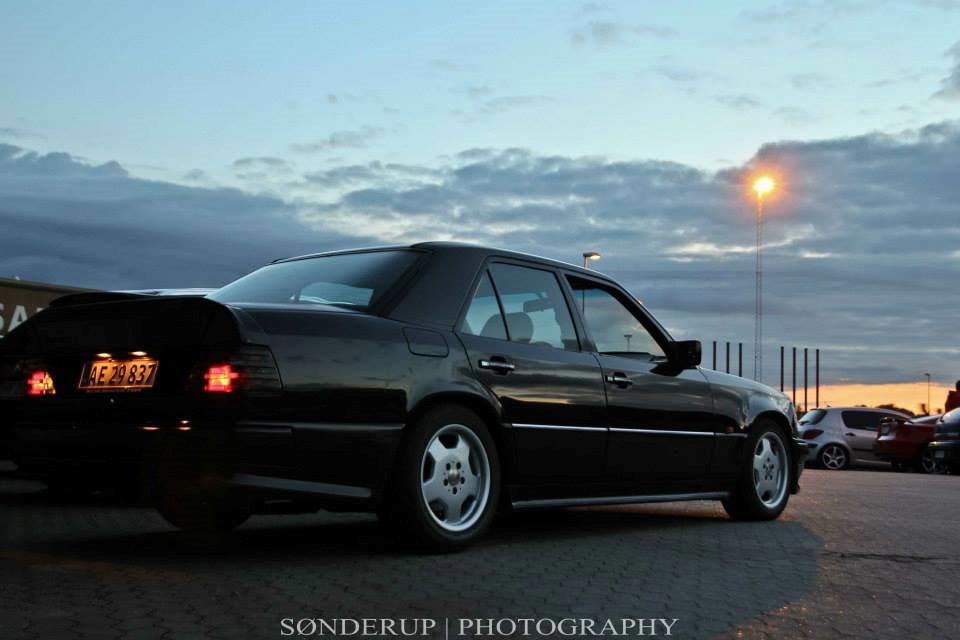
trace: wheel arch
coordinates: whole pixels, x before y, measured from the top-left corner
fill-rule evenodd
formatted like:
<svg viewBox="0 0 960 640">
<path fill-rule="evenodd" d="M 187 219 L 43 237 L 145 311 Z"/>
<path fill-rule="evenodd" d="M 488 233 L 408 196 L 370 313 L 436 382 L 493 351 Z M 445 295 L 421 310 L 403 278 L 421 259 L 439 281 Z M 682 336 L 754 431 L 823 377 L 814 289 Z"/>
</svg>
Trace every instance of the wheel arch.
<svg viewBox="0 0 960 640">
<path fill-rule="evenodd" d="M 509 434 L 502 424 L 500 407 L 491 399 L 474 392 L 458 390 L 445 390 L 432 393 L 420 399 L 407 414 L 404 428 L 405 432 L 424 415 L 436 407 L 448 405 L 458 405 L 477 414 L 486 425 L 496 445 L 501 467 L 502 474 L 505 480 L 513 476 L 513 458 L 509 444 Z"/>
</svg>

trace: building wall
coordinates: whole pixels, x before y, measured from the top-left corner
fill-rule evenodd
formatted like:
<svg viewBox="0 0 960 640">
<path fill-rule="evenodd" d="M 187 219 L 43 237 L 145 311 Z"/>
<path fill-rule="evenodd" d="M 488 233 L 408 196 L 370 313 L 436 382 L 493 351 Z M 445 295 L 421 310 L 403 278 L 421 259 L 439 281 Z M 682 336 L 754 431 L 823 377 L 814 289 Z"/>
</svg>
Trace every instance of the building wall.
<svg viewBox="0 0 960 640">
<path fill-rule="evenodd" d="M 33 315 L 47 306 L 52 300 L 67 294 L 85 291 L 85 289 L 9 279 L 0 278 L 0 339 Z"/>
</svg>

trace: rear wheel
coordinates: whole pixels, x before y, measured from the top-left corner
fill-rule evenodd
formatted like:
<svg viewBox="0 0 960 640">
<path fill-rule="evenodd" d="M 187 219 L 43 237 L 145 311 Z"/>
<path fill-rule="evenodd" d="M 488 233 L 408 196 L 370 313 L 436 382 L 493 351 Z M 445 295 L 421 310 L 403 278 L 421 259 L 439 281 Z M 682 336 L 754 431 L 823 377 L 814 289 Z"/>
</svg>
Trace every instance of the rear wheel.
<svg viewBox="0 0 960 640">
<path fill-rule="evenodd" d="M 946 469 L 943 464 L 935 459 L 933 451 L 926 447 L 925 446 L 916 464 L 916 469 L 922 473 L 933 474 L 941 474 L 946 473 Z"/>
<path fill-rule="evenodd" d="M 723 500 L 723 507 L 732 518 L 748 520 L 769 520 L 777 518 L 786 507 L 789 497 L 789 490 L 791 479 L 791 460 L 782 430 L 773 421 L 761 420 L 754 425 L 754 432 L 749 441 L 751 454 L 744 463 L 734 494 Z"/>
<path fill-rule="evenodd" d="M 499 499 L 500 485 L 500 467 L 495 444 L 483 421 L 473 412 L 457 406 L 444 406 L 428 412 L 413 426 L 403 446 L 391 490 L 378 513 L 406 542 L 425 550 L 448 551 L 463 548 L 478 538 L 486 531 L 494 517 Z"/>
<path fill-rule="evenodd" d="M 836 444 L 827 444 L 821 450 L 818 456 L 819 465 L 823 468 L 829 470 L 842 470 L 847 468 L 850 463 L 850 458 L 849 454 L 845 448 Z"/>
<path fill-rule="evenodd" d="M 156 507 L 161 516 L 173 526 L 186 531 L 208 533 L 227 532 L 243 524 L 251 515 L 249 508 L 236 504 L 231 504 L 220 480 L 212 477 L 202 478 L 197 477 L 191 482 L 180 482 L 164 483 L 159 493 Z"/>
</svg>

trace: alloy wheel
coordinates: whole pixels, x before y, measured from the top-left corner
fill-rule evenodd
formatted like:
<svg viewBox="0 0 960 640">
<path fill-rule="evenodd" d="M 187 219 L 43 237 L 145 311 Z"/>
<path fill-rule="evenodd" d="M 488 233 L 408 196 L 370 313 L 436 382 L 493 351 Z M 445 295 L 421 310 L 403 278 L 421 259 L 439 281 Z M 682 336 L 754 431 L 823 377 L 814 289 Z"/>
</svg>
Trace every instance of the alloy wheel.
<svg viewBox="0 0 960 640">
<path fill-rule="evenodd" d="M 782 441 L 779 436 L 772 432 L 767 432 L 758 440 L 754 453 L 753 465 L 754 475 L 754 484 L 758 498 L 767 508 L 774 508 L 778 506 L 785 496 L 788 482 L 788 467 L 786 450 Z"/>
<path fill-rule="evenodd" d="M 842 447 L 835 445 L 827 445 L 824 449 L 821 455 L 821 460 L 824 467 L 830 470 L 839 470 L 844 468 L 847 463 L 847 453 Z"/>
<path fill-rule="evenodd" d="M 455 532 L 464 531 L 474 525 L 484 514 L 489 500 L 491 471 L 487 453 L 481 440 L 470 428 L 460 424 L 451 424 L 443 427 L 434 434 L 424 452 L 421 463 L 421 494 L 428 511 L 436 524 L 448 531 Z"/>
</svg>

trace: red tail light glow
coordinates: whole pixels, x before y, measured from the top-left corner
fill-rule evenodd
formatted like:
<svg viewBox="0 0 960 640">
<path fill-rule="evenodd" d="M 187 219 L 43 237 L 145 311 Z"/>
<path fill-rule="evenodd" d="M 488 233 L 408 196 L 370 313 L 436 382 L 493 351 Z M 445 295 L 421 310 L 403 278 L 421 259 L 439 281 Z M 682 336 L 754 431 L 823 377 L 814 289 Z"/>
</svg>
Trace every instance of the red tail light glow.
<svg viewBox="0 0 960 640">
<path fill-rule="evenodd" d="M 56 392 L 54 382 L 52 378 L 48 372 L 42 370 L 32 372 L 27 382 L 27 395 L 32 396 L 37 396 L 54 395 Z"/>
<path fill-rule="evenodd" d="M 811 429 L 806 431 L 802 433 L 802 438 L 809 440 L 814 439 L 822 434 L 824 430 L 818 429 Z"/>
<path fill-rule="evenodd" d="M 234 389 L 234 381 L 239 377 L 239 373 L 233 370 L 230 364 L 222 364 L 210 366 L 204 376 L 205 383 L 204 387 L 204 391 L 210 393 L 232 393 Z"/>
</svg>

